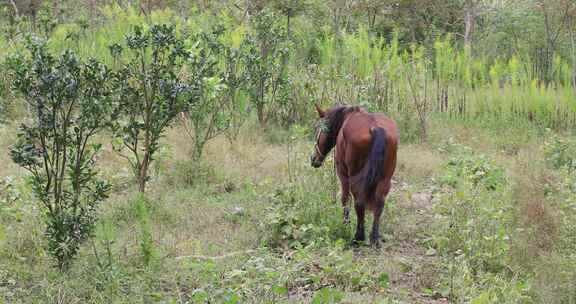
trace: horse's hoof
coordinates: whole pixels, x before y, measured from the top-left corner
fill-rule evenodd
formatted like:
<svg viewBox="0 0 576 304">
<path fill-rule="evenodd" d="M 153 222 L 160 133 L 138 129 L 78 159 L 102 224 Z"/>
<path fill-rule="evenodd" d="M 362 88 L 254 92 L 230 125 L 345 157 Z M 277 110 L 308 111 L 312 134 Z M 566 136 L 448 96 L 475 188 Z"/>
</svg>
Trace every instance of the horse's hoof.
<svg viewBox="0 0 576 304">
<path fill-rule="evenodd" d="M 379 238 L 380 237 L 376 238 L 371 237 L 370 239 L 370 243 L 371 247 L 376 248 L 380 248 L 383 242 L 384 241 Z"/>
<path fill-rule="evenodd" d="M 347 207 L 345 207 L 344 212 L 344 223 L 346 226 L 350 224 L 349 208 Z"/>
</svg>

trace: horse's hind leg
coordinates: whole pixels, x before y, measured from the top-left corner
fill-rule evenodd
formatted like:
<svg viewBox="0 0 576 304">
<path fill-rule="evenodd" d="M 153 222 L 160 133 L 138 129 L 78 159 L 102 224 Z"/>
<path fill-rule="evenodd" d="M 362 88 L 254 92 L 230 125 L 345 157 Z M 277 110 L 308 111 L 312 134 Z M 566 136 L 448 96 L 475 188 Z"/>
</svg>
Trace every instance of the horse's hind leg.
<svg viewBox="0 0 576 304">
<path fill-rule="evenodd" d="M 372 246 L 379 246 L 380 244 L 380 238 L 379 231 L 380 219 L 383 209 L 384 203 L 383 201 L 379 201 L 375 206 L 373 216 L 374 214 L 372 229 L 370 236 L 370 242 Z"/>
<path fill-rule="evenodd" d="M 363 203 L 361 203 L 355 202 L 355 207 L 357 218 L 357 228 L 355 237 L 355 241 L 357 242 L 361 242 L 365 240 L 364 222 L 365 214 L 365 207 Z"/>
<path fill-rule="evenodd" d="M 344 223 L 347 226 L 350 222 L 350 215 L 349 217 L 350 211 L 349 203 L 350 193 L 350 187 L 348 179 L 344 177 L 345 178 L 341 177 L 340 179 L 341 183 L 341 201 L 343 209 Z"/>
</svg>

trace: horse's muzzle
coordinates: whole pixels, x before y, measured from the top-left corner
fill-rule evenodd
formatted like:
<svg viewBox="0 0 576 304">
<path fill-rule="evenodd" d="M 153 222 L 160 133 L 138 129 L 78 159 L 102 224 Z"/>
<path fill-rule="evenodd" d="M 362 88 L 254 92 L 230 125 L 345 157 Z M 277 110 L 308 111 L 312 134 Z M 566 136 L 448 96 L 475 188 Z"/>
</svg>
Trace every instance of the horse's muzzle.
<svg viewBox="0 0 576 304">
<path fill-rule="evenodd" d="M 324 159 L 321 159 L 314 154 L 312 154 L 310 158 L 311 162 L 311 166 L 315 168 L 318 168 L 322 166 L 323 160 Z"/>
</svg>

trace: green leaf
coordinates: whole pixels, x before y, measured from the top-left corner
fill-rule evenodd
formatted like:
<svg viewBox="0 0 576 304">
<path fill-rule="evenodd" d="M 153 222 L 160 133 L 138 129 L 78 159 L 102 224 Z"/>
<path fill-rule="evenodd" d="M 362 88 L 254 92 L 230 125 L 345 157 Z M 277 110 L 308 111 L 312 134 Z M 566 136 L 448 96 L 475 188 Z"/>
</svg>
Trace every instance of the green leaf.
<svg viewBox="0 0 576 304">
<path fill-rule="evenodd" d="M 473 301 L 469 302 L 472 304 L 486 304 L 490 303 L 490 295 L 488 292 L 484 292 L 479 296 L 471 300 Z"/>
<path fill-rule="evenodd" d="M 5 229 L 3 225 L 1 223 L 0 226 L 0 242 L 2 242 L 6 237 Z"/>
<path fill-rule="evenodd" d="M 206 303 L 208 300 L 208 294 L 204 290 L 198 289 L 196 290 L 194 290 L 192 294 L 192 302 L 200 304 L 201 303 Z"/>
<path fill-rule="evenodd" d="M 385 272 L 383 274 L 382 272 L 378 278 L 379 286 L 384 289 L 388 288 L 389 284 L 389 274 Z"/>
<path fill-rule="evenodd" d="M 283 286 L 275 285 L 272 287 L 272 291 L 277 295 L 280 296 L 284 296 L 288 294 L 288 288 L 287 288 Z"/>
<path fill-rule="evenodd" d="M 314 298 L 313 296 L 312 303 L 315 304 L 322 304 L 337 303 L 341 302 L 344 298 L 344 293 L 341 291 L 336 289 L 328 288 L 323 288 L 315 293 Z"/>
</svg>

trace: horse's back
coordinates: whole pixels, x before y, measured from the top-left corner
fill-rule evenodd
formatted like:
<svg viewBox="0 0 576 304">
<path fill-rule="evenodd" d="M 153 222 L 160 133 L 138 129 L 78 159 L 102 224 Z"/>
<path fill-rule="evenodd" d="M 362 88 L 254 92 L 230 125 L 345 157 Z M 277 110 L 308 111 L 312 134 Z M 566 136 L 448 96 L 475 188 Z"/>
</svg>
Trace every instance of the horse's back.
<svg viewBox="0 0 576 304">
<path fill-rule="evenodd" d="M 361 171 L 369 156 L 372 147 L 373 137 L 372 131 L 375 127 L 384 129 L 386 136 L 386 157 L 385 159 L 386 167 L 395 167 L 397 146 L 398 142 L 398 134 L 396 124 L 392 119 L 381 113 L 369 113 L 362 110 L 351 115 L 343 124 L 338 140 L 338 149 L 345 153 L 338 153 L 340 157 L 343 157 L 339 160 L 345 162 L 349 170 L 348 175 L 355 175 Z M 392 169 L 384 174 L 386 176 L 390 177 L 394 170 Z"/>
<path fill-rule="evenodd" d="M 398 133 L 395 121 L 382 113 L 370 113 L 362 111 L 355 113 L 349 117 L 343 125 L 341 134 L 348 140 L 350 144 L 363 145 L 370 144 L 372 141 L 371 129 L 378 127 L 383 128 L 386 133 L 387 141 L 396 145 L 398 141 Z"/>
<path fill-rule="evenodd" d="M 388 140 L 396 142 L 398 141 L 398 135 L 397 126 L 394 120 L 382 113 L 376 113 L 372 114 L 376 122 L 377 126 L 382 128 L 386 131 L 387 137 Z"/>
</svg>

